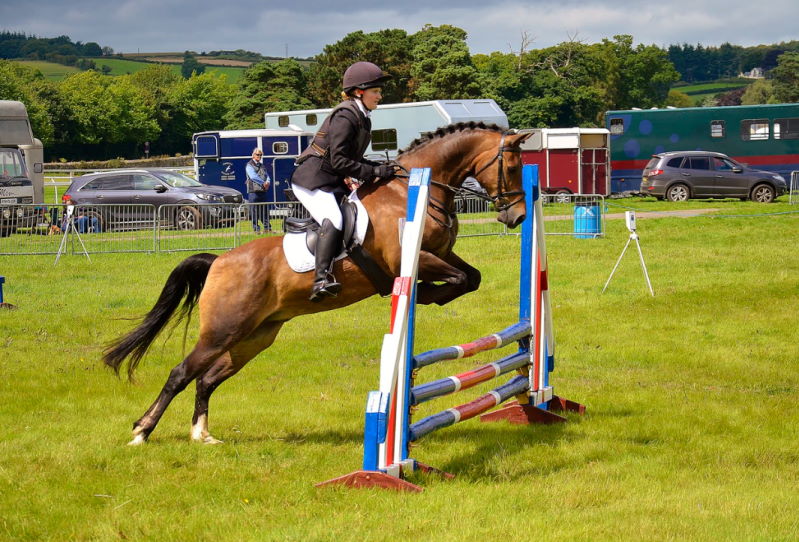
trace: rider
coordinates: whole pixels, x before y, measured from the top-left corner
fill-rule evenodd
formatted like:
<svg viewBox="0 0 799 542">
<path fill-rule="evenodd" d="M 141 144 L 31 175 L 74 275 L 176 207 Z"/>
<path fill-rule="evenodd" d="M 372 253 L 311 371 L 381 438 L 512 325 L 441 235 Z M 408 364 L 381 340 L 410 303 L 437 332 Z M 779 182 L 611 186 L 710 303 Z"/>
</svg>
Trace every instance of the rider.
<svg viewBox="0 0 799 542">
<path fill-rule="evenodd" d="M 297 159 L 297 167 L 291 179 L 292 189 L 297 198 L 320 225 L 315 256 L 315 275 L 310 300 L 316 302 L 320 301 L 325 297 L 335 297 L 341 291 L 341 285 L 332 274 L 333 263 L 342 242 L 343 221 L 339 206 L 340 197 L 349 191 L 344 180 L 349 177 L 365 182 L 381 179 L 386 180 L 394 178 L 394 167 L 388 164 L 381 164 L 364 159 L 364 153 L 371 140 L 371 128 L 370 113 L 375 109 L 382 98 L 382 86 L 391 76 L 385 73 L 376 65 L 369 62 L 355 62 L 344 72 L 342 101 L 324 121 L 309 147 Z"/>
</svg>

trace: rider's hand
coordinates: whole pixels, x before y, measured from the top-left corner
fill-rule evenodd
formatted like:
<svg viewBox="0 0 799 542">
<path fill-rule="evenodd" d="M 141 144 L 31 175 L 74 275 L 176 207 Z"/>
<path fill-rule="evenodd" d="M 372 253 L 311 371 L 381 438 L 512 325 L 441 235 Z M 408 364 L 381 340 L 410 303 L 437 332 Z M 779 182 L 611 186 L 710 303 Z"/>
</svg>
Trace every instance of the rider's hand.
<svg viewBox="0 0 799 542">
<path fill-rule="evenodd" d="M 387 180 L 391 179 L 395 177 L 395 169 L 393 165 L 387 164 L 381 164 L 374 167 L 374 176 L 382 180 Z"/>
</svg>

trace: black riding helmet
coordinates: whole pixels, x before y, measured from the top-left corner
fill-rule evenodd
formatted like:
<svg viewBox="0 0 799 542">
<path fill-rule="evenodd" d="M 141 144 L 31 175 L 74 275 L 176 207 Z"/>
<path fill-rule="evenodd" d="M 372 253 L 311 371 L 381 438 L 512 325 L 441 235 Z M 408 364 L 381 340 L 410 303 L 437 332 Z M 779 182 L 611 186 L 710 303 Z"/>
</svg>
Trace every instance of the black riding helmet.
<svg viewBox="0 0 799 542">
<path fill-rule="evenodd" d="M 384 72 L 376 65 L 369 62 L 361 61 L 353 64 L 345 71 L 342 85 L 344 92 L 348 92 L 356 88 L 364 90 L 376 87 L 382 87 L 387 80 L 391 79 L 391 75 Z"/>
</svg>

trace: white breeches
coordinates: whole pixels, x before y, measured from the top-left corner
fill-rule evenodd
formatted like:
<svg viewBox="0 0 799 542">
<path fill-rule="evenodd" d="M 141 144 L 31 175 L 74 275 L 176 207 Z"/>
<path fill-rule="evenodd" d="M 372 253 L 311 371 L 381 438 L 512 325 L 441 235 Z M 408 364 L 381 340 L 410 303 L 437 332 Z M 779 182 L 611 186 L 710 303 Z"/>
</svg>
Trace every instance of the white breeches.
<svg viewBox="0 0 799 542">
<path fill-rule="evenodd" d="M 341 231 L 343 228 L 343 222 L 342 217 L 336 197 L 333 193 L 323 191 L 318 189 L 314 190 L 310 190 L 294 184 L 292 187 L 294 194 L 316 221 L 320 224 L 327 218 L 337 230 Z"/>
</svg>

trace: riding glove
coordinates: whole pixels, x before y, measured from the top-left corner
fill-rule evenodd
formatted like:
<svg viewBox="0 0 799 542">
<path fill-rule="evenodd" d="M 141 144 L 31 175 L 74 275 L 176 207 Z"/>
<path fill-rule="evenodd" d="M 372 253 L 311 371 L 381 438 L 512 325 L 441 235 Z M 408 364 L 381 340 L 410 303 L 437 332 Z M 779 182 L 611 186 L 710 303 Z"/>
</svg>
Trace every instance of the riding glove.
<svg viewBox="0 0 799 542">
<path fill-rule="evenodd" d="M 380 164 L 374 167 L 374 175 L 379 178 L 383 180 L 387 180 L 391 179 L 395 177 L 395 169 L 393 165 L 389 164 Z"/>
</svg>

